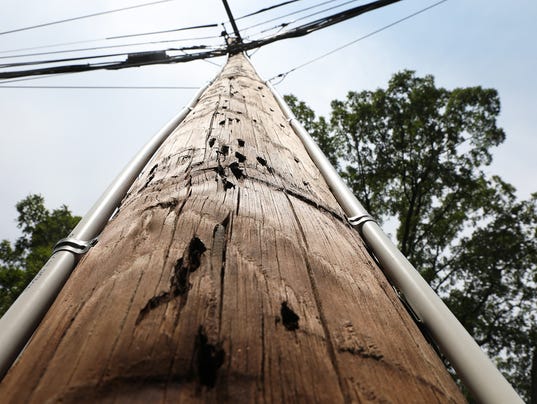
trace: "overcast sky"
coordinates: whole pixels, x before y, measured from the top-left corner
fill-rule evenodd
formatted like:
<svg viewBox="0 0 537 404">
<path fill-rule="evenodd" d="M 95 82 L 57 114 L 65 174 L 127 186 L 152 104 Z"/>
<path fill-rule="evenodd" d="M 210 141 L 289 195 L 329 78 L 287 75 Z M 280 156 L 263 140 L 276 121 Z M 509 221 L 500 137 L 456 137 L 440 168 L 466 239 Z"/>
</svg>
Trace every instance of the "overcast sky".
<svg viewBox="0 0 537 404">
<path fill-rule="evenodd" d="M 500 124 L 507 132 L 507 141 L 494 151 L 495 161 L 488 171 L 514 184 L 523 198 L 536 191 L 537 113 L 537 44 L 537 2 L 530 0 L 506 2 L 486 0 L 449 0 L 433 9 L 344 49 L 288 75 L 277 87 L 282 94 L 294 93 L 321 114 L 328 114 L 330 100 L 344 98 L 347 91 L 384 87 L 392 74 L 403 69 L 416 70 L 419 75 L 433 74 L 438 85 L 448 88 L 479 85 L 498 89 L 502 103 Z M 83 215 L 137 150 L 194 95 L 195 90 L 118 90 L 16 89 L 0 88 L 0 165 L 1 175 L 0 214 L 0 239 L 17 237 L 15 203 L 31 193 L 41 193 L 50 209 L 66 204 L 77 214 Z M 95 39 L 227 21 L 225 11 L 220 0 L 175 0 L 143 8 L 0 36 L 0 57 L 30 51 L 4 52 L 23 48 Z M 253 54 L 252 60 L 262 78 L 270 78 L 430 5 L 436 1 L 406 0 L 304 37 L 271 44 Z M 182 64 L 64 75 L 16 83 L 21 85 L 164 86 L 201 86 L 220 69 L 204 60 Z M 0 31 L 4 31 L 143 3 L 150 0 L 37 1 L 3 0 L 0 18 Z M 39 51 L 70 49 L 154 40 L 212 36 L 220 34 L 221 28 L 76 44 Z M 318 0 L 303 0 L 271 12 L 237 22 L 240 28 L 322 2 Z M 229 0 L 233 13 L 239 16 L 275 3 L 280 0 L 249 1 Z M 222 40 L 208 40 L 127 48 L 130 52 L 189 44 L 215 44 Z M 316 11 L 322 7 L 243 32 L 245 36 Z M 87 52 L 83 54 L 115 53 L 116 49 Z M 31 56 L 22 60 L 48 58 L 52 56 Z M 16 61 L 20 59 L 0 59 L 0 63 Z M 345 7 L 366 3 L 358 0 Z M 340 4 L 341 0 L 324 7 Z M 222 65 L 221 58 L 213 61 Z"/>
</svg>

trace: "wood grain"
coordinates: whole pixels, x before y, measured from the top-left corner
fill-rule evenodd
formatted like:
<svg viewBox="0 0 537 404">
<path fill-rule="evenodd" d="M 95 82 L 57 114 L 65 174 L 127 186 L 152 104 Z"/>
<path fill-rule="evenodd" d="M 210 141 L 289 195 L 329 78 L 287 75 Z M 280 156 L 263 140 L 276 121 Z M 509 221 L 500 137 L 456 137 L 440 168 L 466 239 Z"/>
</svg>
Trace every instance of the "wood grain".
<svg viewBox="0 0 537 404">
<path fill-rule="evenodd" d="M 454 382 L 405 309 L 352 228 L 268 90 L 243 55 L 232 56 L 221 75 L 202 97 L 196 107 L 162 146 L 131 189 L 96 245 L 81 261 L 25 351 L 0 386 L 3 403 L 80 402 L 366 402 L 423 403 L 464 401 Z"/>
</svg>

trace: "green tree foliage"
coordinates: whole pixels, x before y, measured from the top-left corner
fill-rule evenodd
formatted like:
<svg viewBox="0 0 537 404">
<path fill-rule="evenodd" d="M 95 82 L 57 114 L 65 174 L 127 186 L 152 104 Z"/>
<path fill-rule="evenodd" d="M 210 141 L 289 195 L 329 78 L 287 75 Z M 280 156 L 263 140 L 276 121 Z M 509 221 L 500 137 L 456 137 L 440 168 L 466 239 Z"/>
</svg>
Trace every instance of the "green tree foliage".
<svg viewBox="0 0 537 404">
<path fill-rule="evenodd" d="M 78 222 L 80 218 L 72 215 L 68 208 L 64 205 L 57 209 L 50 211 L 44 207 L 44 198 L 39 195 L 30 195 L 16 204 L 16 208 L 18 212 L 17 222 L 22 234 L 13 245 L 9 240 L 3 240 L 0 244 L 0 316 L 4 313 L 33 278 L 51 255 L 53 247 L 57 241 L 66 236 Z"/>
<path fill-rule="evenodd" d="M 500 101 L 496 90 L 476 87 L 447 90 L 436 86 L 432 76 L 418 77 L 411 70 L 394 74 L 386 89 L 348 93 L 346 100 L 333 102 L 330 122 L 316 116 L 308 106 L 293 96 L 286 96 L 287 102 L 327 155 L 367 210 L 381 222 L 394 225 L 398 246 L 447 304 L 480 345 L 495 359 L 499 367 L 523 396 L 529 399 L 532 356 L 537 345 L 537 329 L 535 322 L 537 307 L 537 194 L 524 201 L 518 200 L 513 187 L 497 176 L 488 176 L 484 170 L 492 161 L 491 149 L 504 141 L 506 135 L 496 122 L 500 109 Z"/>
</svg>

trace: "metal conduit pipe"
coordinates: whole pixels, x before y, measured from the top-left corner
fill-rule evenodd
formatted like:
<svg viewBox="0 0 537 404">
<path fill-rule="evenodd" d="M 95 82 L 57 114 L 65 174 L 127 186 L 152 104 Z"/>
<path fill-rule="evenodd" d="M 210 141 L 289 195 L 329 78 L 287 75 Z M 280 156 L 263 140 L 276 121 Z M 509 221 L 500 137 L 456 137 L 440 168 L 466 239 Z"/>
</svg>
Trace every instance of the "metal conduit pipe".
<svg viewBox="0 0 537 404">
<path fill-rule="evenodd" d="M 287 104 L 270 83 L 266 82 L 293 129 L 302 142 L 327 183 L 336 199 L 348 217 L 350 222 L 360 233 L 365 242 L 378 260 L 383 271 L 403 296 L 419 319 L 425 326 L 442 352 L 450 362 L 463 382 L 476 399 L 483 403 L 524 403 L 520 397 L 449 309 L 421 276 L 413 266 L 391 241 L 352 193 L 316 143 L 298 121 Z"/>
<path fill-rule="evenodd" d="M 78 262 L 78 258 L 90 248 L 96 242 L 96 238 L 101 232 L 135 180 L 167 137 L 172 133 L 194 107 L 203 93 L 219 74 L 199 90 L 189 104 L 185 107 L 158 132 L 153 137 L 135 156 L 125 167 L 66 238 L 58 242 L 51 256 L 36 276 L 0 320 L 0 380 L 2 379 L 25 346 L 57 296 Z"/>
</svg>

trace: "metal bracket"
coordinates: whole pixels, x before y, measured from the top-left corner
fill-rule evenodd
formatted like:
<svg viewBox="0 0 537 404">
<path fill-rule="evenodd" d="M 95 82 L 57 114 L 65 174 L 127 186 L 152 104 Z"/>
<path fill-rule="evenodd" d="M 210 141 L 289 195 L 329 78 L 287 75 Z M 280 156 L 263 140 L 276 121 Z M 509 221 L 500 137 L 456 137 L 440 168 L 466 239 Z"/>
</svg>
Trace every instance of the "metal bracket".
<svg viewBox="0 0 537 404">
<path fill-rule="evenodd" d="M 92 247 L 97 243 L 98 239 L 96 238 L 89 241 L 84 241 L 73 238 L 68 237 L 60 240 L 54 247 L 52 255 L 60 251 L 67 251 L 72 253 L 78 256 L 84 254 Z"/>
<path fill-rule="evenodd" d="M 363 214 L 365 215 L 356 216 L 348 218 L 349 223 L 354 227 L 357 227 L 359 231 L 365 223 L 371 221 L 376 222 L 374 218 L 368 214 Z"/>
</svg>

